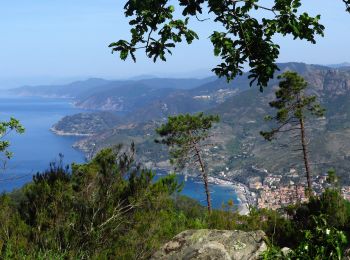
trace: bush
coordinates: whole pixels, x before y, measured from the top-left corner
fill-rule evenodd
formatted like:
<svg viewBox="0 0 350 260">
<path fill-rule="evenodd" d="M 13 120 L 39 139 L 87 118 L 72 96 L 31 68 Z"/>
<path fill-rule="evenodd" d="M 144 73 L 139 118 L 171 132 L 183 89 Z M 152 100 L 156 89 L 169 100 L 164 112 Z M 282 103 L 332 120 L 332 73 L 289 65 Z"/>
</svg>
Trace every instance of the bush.
<svg viewBox="0 0 350 260">
<path fill-rule="evenodd" d="M 314 227 L 313 229 L 304 231 L 304 238 L 296 249 L 289 254 L 288 256 L 293 259 L 342 259 L 345 247 L 347 244 L 347 239 L 343 231 L 340 231 L 334 227 L 328 225 L 326 220 L 327 216 L 322 215 L 320 216 L 312 216 L 311 221 Z"/>
</svg>

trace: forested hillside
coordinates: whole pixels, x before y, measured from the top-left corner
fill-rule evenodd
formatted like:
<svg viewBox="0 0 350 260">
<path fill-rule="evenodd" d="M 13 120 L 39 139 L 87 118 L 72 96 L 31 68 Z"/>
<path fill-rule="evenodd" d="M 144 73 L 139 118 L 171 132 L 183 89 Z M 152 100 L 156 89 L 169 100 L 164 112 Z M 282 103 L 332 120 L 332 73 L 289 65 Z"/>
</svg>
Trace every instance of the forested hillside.
<svg viewBox="0 0 350 260">
<path fill-rule="evenodd" d="M 266 129 L 268 125 L 263 118 L 270 112 L 268 103 L 272 100 L 277 83 L 276 79 L 270 81 L 269 87 L 262 92 L 253 87 L 249 89 L 249 81 L 245 75 L 228 84 L 221 80 L 216 80 L 188 90 L 179 90 L 163 89 L 153 90 L 147 94 L 140 89 L 141 94 L 136 98 L 130 96 L 129 112 L 125 112 L 124 117 L 120 114 L 120 120 L 115 122 L 116 126 L 108 129 L 100 127 L 96 120 L 95 130 L 93 121 L 78 117 L 79 123 L 76 128 L 72 128 L 71 117 L 64 118 L 60 123 L 62 132 L 82 134 L 85 130 L 78 126 L 88 124 L 90 134 L 99 133 L 77 143 L 76 147 L 90 155 L 102 148 L 110 145 L 133 140 L 137 143 L 139 151 L 138 156 L 143 163 L 150 163 L 163 166 L 167 158 L 160 147 L 153 142 L 155 137 L 154 129 L 170 115 L 181 113 L 194 113 L 200 111 L 206 111 L 212 114 L 218 114 L 221 118 L 221 124 L 214 129 L 217 149 L 210 151 L 214 154 L 212 164 L 216 173 L 227 167 L 231 168 L 229 174 L 232 178 L 254 175 L 251 171 L 252 166 L 266 169 L 270 172 L 281 173 L 288 172 L 290 168 L 301 168 L 302 164 L 297 159 L 299 155 L 287 147 L 288 142 L 285 138 L 282 146 L 264 141 L 259 135 L 260 131 Z M 279 64 L 281 72 L 289 70 L 297 71 L 310 83 L 309 92 L 315 94 L 326 109 L 325 117 L 311 122 L 307 126 L 311 142 L 312 167 L 321 174 L 334 166 L 346 184 L 349 180 L 347 171 L 350 142 L 348 131 L 350 123 L 350 111 L 348 99 L 350 95 L 350 68 L 344 67 L 337 69 L 316 65 L 310 65 L 299 63 Z M 114 103 L 109 99 L 109 93 L 106 89 L 103 95 L 96 96 L 93 100 L 100 100 L 98 108 L 102 109 Z M 119 92 L 114 90 L 111 95 L 119 95 L 124 98 L 129 94 L 124 91 Z M 113 106 L 110 112 L 115 113 Z"/>
</svg>

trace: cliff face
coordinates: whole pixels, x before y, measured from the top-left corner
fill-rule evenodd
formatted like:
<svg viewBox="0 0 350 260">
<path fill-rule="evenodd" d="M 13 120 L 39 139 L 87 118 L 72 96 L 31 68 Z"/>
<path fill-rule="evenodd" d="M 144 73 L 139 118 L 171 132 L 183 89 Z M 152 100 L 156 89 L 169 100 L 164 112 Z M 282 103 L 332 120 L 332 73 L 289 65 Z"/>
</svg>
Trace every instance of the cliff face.
<svg viewBox="0 0 350 260">
<path fill-rule="evenodd" d="M 325 70 L 316 70 L 306 73 L 305 76 L 306 79 L 313 88 L 316 91 L 320 94 L 327 95 L 327 98 L 331 98 L 337 96 L 347 94 L 350 90 L 350 69 L 336 70 L 330 69 Z"/>
<path fill-rule="evenodd" d="M 240 231 L 218 230 L 189 230 L 181 233 L 175 237 L 169 242 L 162 247 L 159 251 L 155 253 L 151 259 L 157 260 L 174 259 L 196 259 L 245 260 L 250 260 L 259 259 L 260 254 L 267 249 L 264 239 L 265 235 L 263 231 L 246 232 Z"/>
</svg>

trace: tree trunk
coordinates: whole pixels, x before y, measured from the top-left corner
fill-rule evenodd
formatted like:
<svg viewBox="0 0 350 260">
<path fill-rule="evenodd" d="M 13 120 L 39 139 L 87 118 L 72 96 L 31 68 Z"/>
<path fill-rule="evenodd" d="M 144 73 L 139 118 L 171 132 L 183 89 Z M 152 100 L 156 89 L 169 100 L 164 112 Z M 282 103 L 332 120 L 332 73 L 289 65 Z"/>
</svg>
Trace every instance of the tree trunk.
<svg viewBox="0 0 350 260">
<path fill-rule="evenodd" d="M 206 196 L 207 204 L 208 213 L 210 214 L 211 212 L 211 200 L 210 193 L 209 189 L 208 178 L 203 161 L 201 155 L 197 146 L 195 146 L 195 150 L 196 154 L 197 157 L 201 168 L 202 176 L 203 179 Z"/>
<path fill-rule="evenodd" d="M 203 176 L 203 178 L 205 190 L 207 202 L 207 208 L 210 215 L 211 212 L 211 200 L 209 188 L 208 181 L 208 177 L 206 173 L 207 172 L 202 172 Z"/>
<path fill-rule="evenodd" d="M 304 162 L 306 173 L 307 182 L 308 186 L 308 197 L 309 195 L 309 198 L 312 193 L 312 189 L 311 174 L 308 157 L 307 147 L 305 131 L 304 119 L 302 118 L 298 121 L 300 121 L 301 137 L 301 140 L 303 155 Z"/>
</svg>

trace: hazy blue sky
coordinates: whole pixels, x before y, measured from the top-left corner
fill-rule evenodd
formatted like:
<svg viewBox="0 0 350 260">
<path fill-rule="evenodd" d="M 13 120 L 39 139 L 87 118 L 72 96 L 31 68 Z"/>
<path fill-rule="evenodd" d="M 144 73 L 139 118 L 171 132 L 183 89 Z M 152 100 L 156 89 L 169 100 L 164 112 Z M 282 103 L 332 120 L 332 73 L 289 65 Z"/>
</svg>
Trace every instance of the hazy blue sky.
<svg viewBox="0 0 350 260">
<path fill-rule="evenodd" d="M 110 42 L 122 38 L 127 38 L 129 28 L 122 9 L 125 1 L 117 0 L 3 0 L 0 5 L 0 32 L 1 36 L 0 47 L 0 84 L 12 85 L 29 83 L 57 81 L 57 79 L 70 79 L 92 77 L 120 78 L 143 74 L 164 75 L 179 75 L 188 76 L 192 72 L 196 75 L 201 74 L 215 65 L 216 61 L 212 54 L 212 48 L 208 38 L 211 27 L 210 23 L 199 23 L 194 25 L 199 31 L 201 40 L 196 42 L 191 46 L 182 46 L 174 51 L 174 55 L 165 63 L 154 64 L 145 58 L 143 53 L 138 54 L 138 63 L 120 61 L 116 55 L 112 55 L 107 47 Z M 325 38 L 320 38 L 317 45 L 295 41 L 290 38 L 278 38 L 277 40 L 281 45 L 281 52 L 280 61 L 301 61 L 309 63 L 329 64 L 350 61 L 350 14 L 346 14 L 341 0 L 305 0 L 306 4 L 304 9 L 314 14 L 318 13 L 322 14 L 322 22 L 327 26 Z"/>
</svg>

